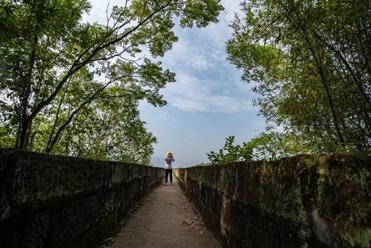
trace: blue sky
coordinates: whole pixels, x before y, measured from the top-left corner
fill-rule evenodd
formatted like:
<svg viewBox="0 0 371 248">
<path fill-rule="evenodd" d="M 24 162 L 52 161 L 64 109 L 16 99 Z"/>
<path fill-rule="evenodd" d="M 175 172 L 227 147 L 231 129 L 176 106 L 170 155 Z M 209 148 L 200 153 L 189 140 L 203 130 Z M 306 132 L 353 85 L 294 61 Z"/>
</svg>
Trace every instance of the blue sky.
<svg viewBox="0 0 371 248">
<path fill-rule="evenodd" d="M 162 60 L 164 68 L 168 68 L 176 73 L 176 82 L 169 85 L 161 91 L 168 103 L 165 107 L 157 108 L 145 102 L 141 102 L 140 106 L 141 118 L 147 123 L 146 128 L 157 137 L 158 142 L 155 146 L 152 162 L 156 165 L 160 165 L 161 159 L 167 151 L 173 151 L 175 158 L 175 166 L 188 166 L 202 162 L 207 162 L 207 152 L 221 148 L 224 144 L 225 138 L 231 135 L 236 136 L 237 142 L 241 143 L 248 140 L 264 130 L 265 122 L 263 118 L 258 116 L 258 109 L 252 105 L 252 100 L 257 97 L 251 90 L 251 86 L 241 80 L 241 72 L 228 62 L 225 47 L 226 42 L 231 36 L 232 31 L 229 25 L 233 19 L 235 13 L 239 8 L 239 0 L 223 0 L 224 11 L 219 17 L 219 23 L 210 25 L 202 29 L 195 28 L 187 29 L 176 27 L 175 32 L 179 39 L 174 45 L 172 50 L 168 51 Z M 100 19 L 104 20 L 107 1 L 92 0 L 93 7 L 89 19 Z M 114 0 L 110 4 L 120 4 L 120 0 Z"/>
</svg>

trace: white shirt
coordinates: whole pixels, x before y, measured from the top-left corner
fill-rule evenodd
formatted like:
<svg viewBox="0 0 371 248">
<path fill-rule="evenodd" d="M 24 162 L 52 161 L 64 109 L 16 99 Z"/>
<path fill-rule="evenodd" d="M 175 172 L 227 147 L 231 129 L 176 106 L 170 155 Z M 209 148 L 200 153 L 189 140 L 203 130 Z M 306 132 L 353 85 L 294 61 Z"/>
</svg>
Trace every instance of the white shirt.
<svg viewBox="0 0 371 248">
<path fill-rule="evenodd" d="M 173 157 L 171 156 L 169 156 L 165 158 L 165 169 L 172 169 L 172 162 L 173 162 L 175 161 Z"/>
</svg>

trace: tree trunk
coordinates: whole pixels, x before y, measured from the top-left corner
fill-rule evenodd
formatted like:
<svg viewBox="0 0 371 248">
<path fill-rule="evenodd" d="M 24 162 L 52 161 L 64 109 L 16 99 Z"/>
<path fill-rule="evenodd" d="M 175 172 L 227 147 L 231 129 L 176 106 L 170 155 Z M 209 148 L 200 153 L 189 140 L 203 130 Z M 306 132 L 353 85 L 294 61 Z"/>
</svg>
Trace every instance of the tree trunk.
<svg viewBox="0 0 371 248">
<path fill-rule="evenodd" d="M 305 29 L 302 29 L 305 39 L 308 44 L 308 46 L 315 60 L 320 77 L 326 93 L 332 115 L 332 117 L 339 140 L 342 146 L 345 148 L 344 145 L 345 141 L 339 126 L 338 119 L 335 109 L 334 103 L 333 100 L 328 84 L 323 68 L 322 63 L 320 62 L 316 52 L 315 53 L 314 49 Z"/>
<path fill-rule="evenodd" d="M 22 78 L 22 82 L 20 82 L 20 86 L 19 93 L 20 91 L 21 113 L 21 117 L 20 130 L 18 130 L 18 135 L 16 144 L 16 148 L 25 149 L 27 150 L 29 143 L 29 139 L 31 131 L 32 123 L 32 118 L 28 114 L 28 109 L 29 99 L 31 94 L 32 82 L 33 71 L 36 60 L 36 56 L 38 41 L 38 37 L 33 37 L 32 48 L 27 74 Z"/>
</svg>

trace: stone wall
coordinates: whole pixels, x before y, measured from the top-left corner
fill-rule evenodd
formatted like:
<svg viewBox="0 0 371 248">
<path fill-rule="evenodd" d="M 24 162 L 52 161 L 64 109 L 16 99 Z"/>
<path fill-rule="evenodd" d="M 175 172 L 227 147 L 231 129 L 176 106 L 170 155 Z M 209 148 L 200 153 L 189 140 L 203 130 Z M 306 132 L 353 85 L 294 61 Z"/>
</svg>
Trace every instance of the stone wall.
<svg viewBox="0 0 371 248">
<path fill-rule="evenodd" d="M 161 181 L 163 177 L 163 169 L 117 162 L 90 160 L 25 152 L 16 150 L 0 150 L 0 248 L 40 247 L 47 248 L 90 248 L 97 247 L 103 240 L 111 235 L 136 201 L 152 186 Z"/>
<path fill-rule="evenodd" d="M 308 247 L 312 248 L 329 247 L 358 247 L 367 248 L 371 247 L 371 168 L 370 159 L 363 160 L 344 155 L 320 156 L 301 155 L 272 162 L 238 162 L 225 165 L 213 166 L 198 166 L 174 171 L 184 189 L 199 209 L 209 227 L 220 237 L 226 247 L 263 248 L 281 247 L 286 248 Z"/>
</svg>

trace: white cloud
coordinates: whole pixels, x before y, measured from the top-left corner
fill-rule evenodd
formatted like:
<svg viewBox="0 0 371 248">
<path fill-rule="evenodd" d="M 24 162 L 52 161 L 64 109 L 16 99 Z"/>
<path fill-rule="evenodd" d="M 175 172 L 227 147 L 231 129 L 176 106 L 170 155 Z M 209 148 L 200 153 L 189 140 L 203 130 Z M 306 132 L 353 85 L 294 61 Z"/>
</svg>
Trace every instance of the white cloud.
<svg viewBox="0 0 371 248">
<path fill-rule="evenodd" d="M 178 73 L 176 84 L 170 85 L 162 92 L 170 105 L 172 105 L 184 111 L 195 112 L 204 112 L 227 113 L 235 113 L 253 109 L 251 101 L 245 99 L 247 98 L 226 95 L 212 94 L 213 81 L 207 80 L 203 80 L 184 73 Z"/>
<path fill-rule="evenodd" d="M 252 94 L 249 86 L 240 81 L 240 74 L 227 60 L 227 55 L 225 51 L 225 44 L 232 34 L 231 28 L 229 26 L 233 19 L 236 11 L 239 10 L 240 1 L 230 1 L 224 0 L 222 3 L 226 9 L 221 14 L 219 18 L 221 22 L 211 24 L 205 28 L 201 29 L 194 28 L 191 30 L 177 27 L 175 31 L 179 37 L 179 41 L 175 43 L 172 50 L 168 52 L 164 59 L 164 65 L 177 73 L 177 82 L 164 88 L 163 93 L 169 104 L 185 111 L 196 112 L 236 113 L 253 109 L 255 110 L 250 99 Z"/>
<path fill-rule="evenodd" d="M 221 2 L 225 9 L 220 14 L 218 23 L 210 23 L 207 27 L 199 29 L 195 27 L 191 29 L 185 28 L 175 27 L 175 34 L 179 37 L 179 41 L 174 44 L 172 50 L 167 52 L 164 59 L 164 64 L 174 70 L 186 66 L 195 71 L 206 71 L 214 69 L 218 66 L 228 67 L 230 65 L 227 59 L 227 54 L 225 50 L 226 43 L 232 36 L 232 30 L 230 26 L 234 18 L 236 12 L 240 12 L 240 0 L 222 0 Z"/>
<path fill-rule="evenodd" d="M 249 87 L 240 81 L 240 74 L 229 63 L 226 59 L 225 44 L 232 34 L 231 28 L 229 26 L 234 17 L 234 13 L 239 10 L 240 0 L 221 0 L 225 9 L 219 16 L 220 22 L 211 24 L 205 28 L 201 29 L 195 28 L 191 29 L 175 27 L 175 32 L 179 37 L 179 41 L 174 44 L 172 49 L 168 51 L 162 60 L 165 68 L 169 68 L 177 74 L 177 83 L 168 85 L 162 92 L 169 104 L 185 111 L 194 112 L 206 112 L 233 113 L 245 111 L 253 108 L 250 99 L 248 101 Z M 105 23 L 106 17 L 106 10 L 108 1 L 96 0 L 91 1 L 93 7 L 89 16 L 84 17 L 90 21 L 97 21 L 101 23 Z M 110 0 L 110 7 L 116 4 L 122 4 L 123 0 Z M 223 71 L 223 76 L 220 77 L 215 74 Z"/>
<path fill-rule="evenodd" d="M 224 20 L 222 21 L 230 22 L 234 19 L 235 13 L 236 13 L 240 14 L 241 12 L 240 5 L 242 1 L 243 0 L 222 0 L 221 2 L 225 9 L 224 12 L 223 16 Z"/>
<path fill-rule="evenodd" d="M 215 65 L 217 57 L 208 52 L 205 47 L 200 47 L 198 43 L 191 42 L 192 36 L 191 34 L 190 37 L 184 37 L 174 44 L 172 50 L 168 51 L 163 60 L 166 67 L 170 67 L 171 69 L 176 70 L 180 67 L 187 67 L 191 70 L 198 71 L 204 71 L 212 69 Z"/>
<path fill-rule="evenodd" d="M 192 57 L 188 62 L 195 70 L 206 70 L 212 67 L 212 66 L 209 62 L 204 55 L 196 55 Z"/>
<path fill-rule="evenodd" d="M 204 31 L 208 38 L 213 44 L 214 47 L 218 47 L 219 49 L 224 50 L 225 44 L 228 40 L 228 39 L 232 37 L 232 29 L 229 25 L 234 21 L 235 13 L 241 13 L 240 8 L 240 4 L 241 0 L 222 0 L 221 2 L 224 7 L 224 11 L 219 15 L 219 23 L 212 23 L 207 26 Z"/>
<path fill-rule="evenodd" d="M 106 24 L 107 20 L 107 16 L 106 13 L 107 7 L 109 14 L 111 11 L 113 6 L 117 5 L 121 5 L 125 2 L 121 0 L 91 0 L 90 2 L 92 7 L 89 13 L 83 16 L 83 21 L 96 22 L 100 23 L 101 24 Z"/>
</svg>

